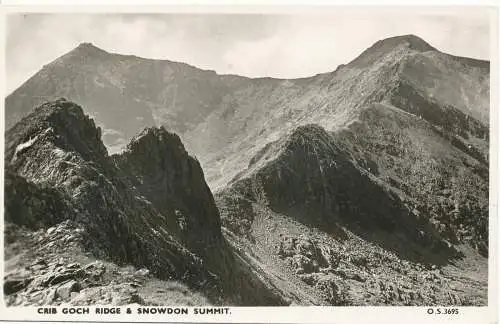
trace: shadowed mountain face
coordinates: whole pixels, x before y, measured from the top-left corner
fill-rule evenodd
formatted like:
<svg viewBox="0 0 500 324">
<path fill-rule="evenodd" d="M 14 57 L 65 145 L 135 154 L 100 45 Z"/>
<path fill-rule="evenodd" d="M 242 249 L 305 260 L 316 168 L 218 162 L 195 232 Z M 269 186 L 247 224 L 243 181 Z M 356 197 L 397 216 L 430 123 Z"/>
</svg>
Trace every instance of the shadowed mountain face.
<svg viewBox="0 0 500 324">
<path fill-rule="evenodd" d="M 245 79 L 240 77 L 219 77 L 212 71 L 203 71 L 185 64 L 167 61 L 157 61 L 131 56 L 112 54 L 98 48 L 89 43 L 83 43 L 73 50 L 47 65 L 22 86 L 7 97 L 6 102 L 9 111 L 6 115 L 6 127 L 10 127 L 33 108 L 46 101 L 63 97 L 81 104 L 104 130 L 103 135 L 104 142 L 109 145 L 112 152 L 119 148 L 124 148 L 130 139 L 146 126 L 164 125 L 173 130 L 181 133 L 197 124 L 219 104 L 224 95 Z"/>
<path fill-rule="evenodd" d="M 210 191 L 204 180 L 204 176 L 199 163 L 186 152 L 178 136 L 168 132 L 163 128 L 147 128 L 129 143 L 126 150 L 122 153 L 113 157 L 117 166 L 123 174 L 127 175 L 134 187 L 152 203 L 154 207 L 167 215 L 166 224 L 185 244 L 200 254 L 204 254 L 205 247 L 216 244 L 221 239 L 219 214 Z"/>
<path fill-rule="evenodd" d="M 220 194 L 221 198 L 239 196 L 246 201 L 253 201 L 278 213 L 284 214 L 301 223 L 310 227 L 316 227 L 335 236 L 343 237 L 342 228 L 347 228 L 367 240 L 376 242 L 388 250 L 392 250 L 402 258 L 426 263 L 427 254 L 434 262 L 445 262 L 451 256 L 459 254 L 448 247 L 426 221 L 421 222 L 399 198 L 394 192 L 385 186 L 364 169 L 358 166 L 347 150 L 322 128 L 314 125 L 306 125 L 299 128 L 285 140 L 274 143 L 260 157 L 261 161 L 253 161 L 257 166 L 240 180 Z M 228 221 L 228 227 L 236 225 Z M 431 253 L 436 251 L 436 256 L 432 258 Z M 245 217 L 254 218 L 251 213 Z M 236 215 L 239 219 L 243 215 Z M 237 218 L 235 223 L 240 224 Z"/>
<path fill-rule="evenodd" d="M 205 293 L 210 300 L 221 300 L 244 305 L 314 304 L 319 305 L 485 305 L 487 292 L 489 136 L 489 62 L 457 57 L 442 53 L 415 35 L 405 35 L 382 40 L 334 71 L 307 78 L 288 80 L 220 75 L 181 63 L 112 54 L 85 43 L 48 65 L 6 98 L 6 124 L 13 127 L 6 133 L 6 196 L 6 221 L 36 230 L 70 219 L 84 227 L 95 244 L 82 245 L 100 258 L 150 268 L 159 279 L 175 278 Z M 94 119 L 87 118 L 78 106 L 65 100 L 44 104 L 32 112 L 32 106 L 62 96 L 79 103 Z"/>
<path fill-rule="evenodd" d="M 488 194 L 489 180 L 486 132 L 481 124 L 475 121 L 472 127 L 463 127 L 464 131 L 480 125 L 481 129 L 479 135 L 472 135 L 470 131 L 458 132 L 448 132 L 444 129 L 412 114 L 406 114 L 393 106 L 381 104 L 375 104 L 361 113 L 360 120 L 352 124 L 349 128 L 338 133 L 340 138 L 359 164 L 396 193 L 421 221 L 429 222 L 442 237 L 453 244 L 469 244 L 486 257 L 488 253 Z"/>
</svg>

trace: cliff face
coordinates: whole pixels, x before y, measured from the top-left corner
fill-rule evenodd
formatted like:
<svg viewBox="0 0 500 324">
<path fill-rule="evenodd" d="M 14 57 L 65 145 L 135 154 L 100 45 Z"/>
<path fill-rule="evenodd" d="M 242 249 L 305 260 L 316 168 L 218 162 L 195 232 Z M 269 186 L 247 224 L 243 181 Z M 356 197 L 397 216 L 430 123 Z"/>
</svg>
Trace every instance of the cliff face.
<svg viewBox="0 0 500 324">
<path fill-rule="evenodd" d="M 189 156 L 177 135 L 167 132 L 164 127 L 159 128 L 148 128 L 132 140 L 123 153 L 113 156 L 116 165 L 144 197 L 152 203 L 155 209 L 167 215 L 166 224 L 168 230 L 187 246 L 198 254 L 204 255 L 206 249 L 213 245 L 217 245 L 222 240 L 220 229 L 220 218 L 211 192 L 205 182 L 203 172 L 197 160 Z"/>
</svg>

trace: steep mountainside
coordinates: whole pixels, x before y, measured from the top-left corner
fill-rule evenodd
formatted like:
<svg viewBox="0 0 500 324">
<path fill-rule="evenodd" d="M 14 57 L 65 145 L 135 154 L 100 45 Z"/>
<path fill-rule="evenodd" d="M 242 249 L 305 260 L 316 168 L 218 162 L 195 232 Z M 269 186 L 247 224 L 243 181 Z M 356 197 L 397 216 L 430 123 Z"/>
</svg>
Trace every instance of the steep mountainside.
<svg viewBox="0 0 500 324">
<path fill-rule="evenodd" d="M 270 89 L 268 85 L 258 85 L 235 93 L 235 102 L 212 113 L 205 122 L 184 136 L 201 160 L 212 188 L 216 189 L 224 186 L 238 171 L 247 166 L 251 158 L 269 142 L 291 132 L 300 125 L 317 124 L 329 131 L 334 131 L 345 127 L 355 120 L 361 111 L 371 103 L 387 102 L 451 131 L 470 132 L 483 139 L 487 134 L 489 99 L 489 65 L 486 61 L 482 65 L 467 64 L 456 58 L 436 51 L 422 52 L 425 48 L 412 48 L 411 43 L 414 38 L 410 36 L 380 41 L 381 45 L 367 50 L 351 63 L 340 67 L 336 71 L 306 79 L 284 81 L 278 86 Z M 425 59 L 425 64 L 420 62 Z"/>
<path fill-rule="evenodd" d="M 362 136 L 373 136 L 376 132 L 347 131 L 340 135 L 328 133 L 318 125 L 307 125 L 298 128 L 289 136 L 269 145 L 252 160 L 251 165 L 226 188 L 218 192 L 216 198 L 225 228 L 235 235 L 231 237 L 257 256 L 274 273 L 303 281 L 324 304 L 343 305 L 429 305 L 433 304 L 454 305 L 484 304 L 486 299 L 486 259 L 462 243 L 469 243 L 484 254 L 487 248 L 486 224 L 488 215 L 482 210 L 476 214 L 466 214 L 461 210 L 451 214 L 439 209 L 457 194 L 464 193 L 481 199 L 480 206 L 484 209 L 484 192 L 473 194 L 474 184 L 462 189 L 447 189 L 452 197 L 443 197 L 441 193 L 434 199 L 423 200 L 421 195 L 430 193 L 440 170 L 432 169 L 433 162 L 413 168 L 414 172 L 429 172 L 425 178 L 422 174 L 411 175 L 423 177 L 417 180 L 410 177 L 389 181 L 387 174 L 395 174 L 414 160 L 408 158 L 405 163 L 396 158 L 401 152 L 393 152 L 394 160 L 389 171 L 383 154 L 365 149 Z M 442 145 L 459 159 L 452 164 L 464 177 L 471 176 L 483 190 L 481 179 L 467 170 L 460 158 L 481 167 L 479 163 L 448 147 L 446 142 L 433 145 Z M 387 117 L 383 108 L 376 121 L 390 122 L 399 121 L 399 116 Z M 464 263 L 476 258 L 476 275 Z M 447 187 L 464 185 L 464 179 L 458 178 Z M 419 183 L 418 191 L 404 187 L 408 183 Z M 394 141 L 411 138 L 417 142 L 422 139 L 402 136 L 394 137 Z M 439 135 L 429 133 L 430 140 L 439 140 Z M 470 204 L 478 208 L 477 201 L 470 198 Z M 380 144 L 376 141 L 371 141 L 376 149 Z M 389 147 L 396 150 L 401 148 L 395 145 Z M 348 144 L 347 138 L 357 142 Z M 406 116 L 403 112 L 392 112 Z M 456 273 L 468 274 L 462 277 Z"/>
<path fill-rule="evenodd" d="M 147 128 L 129 143 L 126 150 L 119 155 L 114 156 L 115 163 L 122 173 L 128 177 L 135 188 L 153 204 L 154 208 L 167 215 L 166 220 L 166 225 L 175 236 L 188 247 L 200 254 L 204 254 L 205 248 L 221 240 L 220 223 L 218 211 L 214 203 L 212 195 L 204 180 L 203 172 L 198 162 L 187 153 L 178 136 L 168 132 L 163 128 Z"/>
<path fill-rule="evenodd" d="M 235 144 L 244 149 L 226 159 L 239 162 L 243 166 L 220 183 L 228 183 L 215 191 L 223 224 L 239 242 L 271 268 L 270 272 L 287 273 L 289 278 L 299 279 L 314 289 L 314 294 L 330 304 L 390 304 L 413 305 L 444 304 L 483 305 L 486 300 L 488 240 L 489 135 L 488 120 L 488 63 L 454 57 L 438 52 L 420 39 L 412 37 L 397 37 L 378 42 L 353 61 L 332 74 L 317 77 L 329 86 L 334 104 L 330 116 L 322 105 L 306 111 L 311 115 L 299 121 L 293 117 L 281 126 L 271 117 L 265 123 L 278 136 L 248 136 Z M 318 125 L 297 126 L 311 120 Z M 250 145 L 250 139 L 269 139 L 255 142 Z M 301 105 L 291 102 L 295 109 Z M 322 84 L 315 93 L 322 92 Z"/>
<path fill-rule="evenodd" d="M 148 129 L 132 142 L 124 154 L 116 157 L 117 165 L 109 156 L 100 139 L 100 129 L 95 127 L 93 120 L 84 115 L 82 108 L 71 102 L 61 99 L 41 105 L 6 133 L 6 201 L 7 251 L 21 249 L 18 253 L 6 253 L 8 266 L 4 288 L 11 304 L 54 303 L 77 301 L 89 294 L 92 304 L 103 300 L 92 290 L 96 284 L 86 280 L 88 267 L 94 269 L 96 265 L 89 264 L 82 268 L 75 258 L 106 260 L 120 265 L 131 265 L 148 269 L 145 273 L 161 280 L 176 280 L 205 295 L 209 303 L 280 304 L 285 303 L 250 274 L 239 282 L 227 277 L 228 267 L 236 272 L 249 270 L 239 269 L 235 258 L 221 234 L 219 214 L 198 163 L 186 153 L 178 137 L 162 129 Z M 71 283 L 71 289 L 84 292 L 76 296 L 66 293 L 57 300 L 57 292 Z M 33 231 L 46 231 L 47 238 L 33 241 Z M 44 266 L 25 271 L 19 266 L 30 262 Z M 64 248 L 65 242 L 72 253 L 53 253 Z M 258 290 L 260 295 L 246 297 L 248 290 Z M 99 278 L 107 268 L 100 263 L 99 268 Z M 133 300 L 141 301 L 140 296 L 136 294 Z"/>
<path fill-rule="evenodd" d="M 241 77 L 218 77 L 214 71 L 204 71 L 182 63 L 145 59 L 129 55 L 112 54 L 98 48 L 89 43 L 82 43 L 78 47 L 45 66 L 24 84 L 6 98 L 6 128 L 10 127 L 33 108 L 44 102 L 62 97 L 81 104 L 103 129 L 103 139 L 113 153 L 119 148 L 124 148 L 130 139 L 147 126 L 164 125 L 176 132 L 183 132 L 197 124 L 218 105 L 224 95 L 246 79 Z"/>
<path fill-rule="evenodd" d="M 407 114 L 393 106 L 382 104 L 375 104 L 362 112 L 359 120 L 337 134 L 346 148 L 365 169 L 392 188 L 415 213 L 418 218 L 430 222 L 440 235 L 453 244 L 466 243 L 473 247 L 485 257 L 488 253 L 488 198 L 489 178 L 488 155 L 487 147 L 476 146 L 480 139 L 466 132 L 464 136 L 450 134 L 442 128 L 412 114 Z M 480 136 L 487 136 L 486 129 Z"/>
</svg>

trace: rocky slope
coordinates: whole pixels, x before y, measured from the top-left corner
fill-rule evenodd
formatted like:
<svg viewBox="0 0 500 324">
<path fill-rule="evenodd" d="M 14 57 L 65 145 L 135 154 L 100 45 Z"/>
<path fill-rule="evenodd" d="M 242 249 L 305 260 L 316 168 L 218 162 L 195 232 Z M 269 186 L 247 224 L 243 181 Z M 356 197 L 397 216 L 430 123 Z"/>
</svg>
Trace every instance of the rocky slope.
<svg viewBox="0 0 500 324">
<path fill-rule="evenodd" d="M 298 125 L 317 124 L 329 131 L 334 131 L 344 128 L 357 119 L 361 111 L 373 103 L 384 102 L 421 117 L 453 134 L 467 132 L 481 139 L 477 142 L 483 147 L 487 147 L 489 96 L 489 62 L 469 64 L 458 58 L 424 47 L 411 46 L 418 38 L 411 36 L 405 36 L 381 41 L 363 53 L 356 59 L 332 72 L 305 79 L 281 81 L 278 86 L 256 82 L 252 88 L 236 92 L 233 102 L 215 111 L 198 127 L 184 136 L 200 159 L 207 173 L 207 179 L 214 190 L 221 188 L 241 170 L 245 168 L 253 157 L 269 142 L 291 133 Z"/>
<path fill-rule="evenodd" d="M 384 159 L 384 155 L 370 155 L 370 151 L 358 151 L 356 155 L 349 151 L 359 149 L 344 138 L 345 134 L 330 134 L 316 124 L 298 127 L 290 136 L 271 144 L 252 161 L 248 169 L 238 175 L 227 188 L 217 193 L 216 199 L 221 212 L 224 227 L 234 234 L 236 240 L 269 267 L 269 272 L 300 280 L 314 290 L 310 294 L 320 299 L 319 304 L 334 305 L 484 305 L 487 293 L 486 282 L 487 259 L 478 255 L 471 245 L 483 252 L 487 241 L 483 226 L 488 214 L 463 214 L 457 211 L 457 219 L 442 211 L 431 213 L 414 202 L 433 204 L 433 200 L 424 200 L 417 196 L 420 191 L 404 190 L 388 181 L 379 161 Z M 481 274 L 472 272 L 465 264 L 473 258 Z M 429 173 L 428 178 L 418 179 L 421 185 L 432 183 L 436 173 Z M 349 132 L 353 136 L 372 136 L 377 132 Z M 377 115 L 378 120 L 392 122 L 397 119 Z M 463 231 L 459 240 L 455 235 L 459 228 Z M 430 171 L 420 167 L 414 170 Z M 468 273 L 463 276 L 456 273 Z"/>
<path fill-rule="evenodd" d="M 198 254 L 204 254 L 207 247 L 218 243 L 221 239 L 220 222 L 219 215 L 210 190 L 204 180 L 203 172 L 198 162 L 187 153 L 178 136 L 168 132 L 163 128 L 147 128 L 130 142 L 123 153 L 113 156 L 116 165 L 138 191 L 149 200 L 155 209 L 167 215 L 165 220 L 167 228 L 180 241 Z"/>
<path fill-rule="evenodd" d="M 415 214 L 420 219 L 430 223 L 450 244 L 468 244 L 484 256 L 488 256 L 488 199 L 489 177 L 488 154 L 483 145 L 475 145 L 485 139 L 477 136 L 487 136 L 486 130 L 479 135 L 468 132 L 466 126 L 462 128 L 466 135 L 454 134 L 413 114 L 406 114 L 396 107 L 384 104 L 376 104 L 363 111 L 358 121 L 352 124 L 349 128 L 338 133 L 339 137 L 356 160 L 375 177 L 393 190 Z"/>
<path fill-rule="evenodd" d="M 9 304 L 53 303 L 62 302 L 80 303 L 87 299 L 92 303 L 102 302 L 104 297 L 96 295 L 95 286 L 106 286 L 111 297 L 106 301 L 115 303 L 138 302 L 143 300 L 136 290 L 116 283 L 125 276 L 130 280 L 142 280 L 128 271 L 116 269 L 128 265 L 147 268 L 145 272 L 160 280 L 175 280 L 198 292 L 211 303 L 262 303 L 280 304 L 284 302 L 256 278 L 250 277 L 237 283 L 226 277 L 222 283 L 219 274 L 227 275 L 228 268 L 238 273 L 238 267 L 221 234 L 219 214 L 198 163 L 186 153 L 178 137 L 162 129 L 148 129 L 132 142 L 122 155 L 110 158 L 100 139 L 100 131 L 77 104 L 61 99 L 41 105 L 6 132 L 6 179 L 5 220 L 7 225 L 6 256 L 7 271 L 4 284 Z M 261 289 L 252 301 L 235 295 L 245 294 L 248 289 Z M 88 258 L 111 262 L 110 266 L 92 264 Z M 101 278 L 111 268 L 116 274 Z M 122 289 L 135 292 L 124 297 Z M 58 300 L 57 291 L 67 290 Z M 84 295 L 70 295 L 74 292 L 85 291 Z M 221 254 L 225 257 L 224 263 L 219 259 Z"/>
<path fill-rule="evenodd" d="M 46 65 L 24 84 L 6 98 L 6 128 L 10 127 L 37 106 L 44 102 L 63 97 L 81 104 L 103 129 L 103 140 L 113 153 L 126 146 L 130 139 L 145 127 L 163 125 L 176 132 L 183 132 L 199 122 L 216 107 L 224 95 L 246 79 L 234 76 L 220 77 L 212 71 L 204 71 L 182 63 L 145 59 L 130 55 L 122 55 L 109 53 L 89 43 L 82 43 L 77 48 Z M 118 114 L 123 118 L 117 119 Z"/>
<path fill-rule="evenodd" d="M 395 304 L 400 305 L 485 305 L 487 292 L 489 149 L 488 108 L 488 63 L 449 56 L 438 51 L 418 38 L 405 36 L 380 41 L 350 63 L 331 74 L 316 77 L 324 82 L 317 91 L 328 83 L 335 105 L 329 117 L 321 104 L 310 110 L 311 116 L 283 124 L 278 135 L 254 145 L 247 155 L 233 156 L 244 166 L 222 182 L 228 184 L 215 191 L 224 226 L 246 247 L 269 267 L 269 272 L 300 280 L 313 289 L 312 293 L 326 304 L 351 305 Z M 299 125 L 311 121 L 317 124 Z M 244 140 L 236 143 L 246 145 Z"/>
</svg>

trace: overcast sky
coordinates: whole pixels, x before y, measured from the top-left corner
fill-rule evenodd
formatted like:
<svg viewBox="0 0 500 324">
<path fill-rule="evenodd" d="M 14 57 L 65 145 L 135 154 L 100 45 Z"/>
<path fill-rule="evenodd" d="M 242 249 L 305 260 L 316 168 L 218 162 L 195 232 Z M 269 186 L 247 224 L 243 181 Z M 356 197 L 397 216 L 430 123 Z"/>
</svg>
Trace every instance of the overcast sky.
<svg viewBox="0 0 500 324">
<path fill-rule="evenodd" d="M 11 14 L 7 20 L 6 73 L 7 94 L 11 92 L 46 64 L 72 49 L 82 42 L 90 42 L 107 51 L 153 58 L 185 62 L 201 68 L 214 70 L 220 73 L 231 73 L 254 77 L 263 76 L 286 78 L 303 77 L 334 70 L 339 64 L 347 63 L 379 39 L 402 34 L 416 34 L 440 50 L 457 55 L 489 60 L 490 39 L 489 12 L 473 9 L 455 11 L 445 10 L 431 13 L 426 10 L 407 9 L 405 13 L 381 10 L 373 11 L 335 8 L 318 12 L 280 15 L 274 14 L 256 15 L 182 14 Z"/>
</svg>

